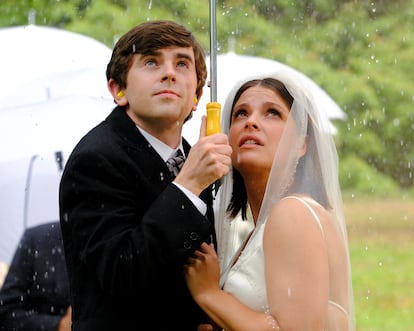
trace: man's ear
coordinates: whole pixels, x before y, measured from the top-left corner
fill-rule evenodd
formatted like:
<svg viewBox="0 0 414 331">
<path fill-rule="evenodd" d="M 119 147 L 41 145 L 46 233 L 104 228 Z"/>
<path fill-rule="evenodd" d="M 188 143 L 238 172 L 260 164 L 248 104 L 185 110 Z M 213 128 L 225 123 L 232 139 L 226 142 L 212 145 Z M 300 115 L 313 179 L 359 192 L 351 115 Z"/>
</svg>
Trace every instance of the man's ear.
<svg viewBox="0 0 414 331">
<path fill-rule="evenodd" d="M 127 98 L 124 92 L 116 82 L 112 79 L 111 78 L 108 82 L 108 89 L 112 96 L 113 96 L 115 103 L 119 105 L 120 106 L 125 106 L 129 103 L 128 102 Z"/>
<path fill-rule="evenodd" d="M 196 93 L 193 100 L 193 104 L 192 111 L 198 110 L 197 109 L 198 104 L 203 92 L 202 88 L 198 96 Z"/>
</svg>

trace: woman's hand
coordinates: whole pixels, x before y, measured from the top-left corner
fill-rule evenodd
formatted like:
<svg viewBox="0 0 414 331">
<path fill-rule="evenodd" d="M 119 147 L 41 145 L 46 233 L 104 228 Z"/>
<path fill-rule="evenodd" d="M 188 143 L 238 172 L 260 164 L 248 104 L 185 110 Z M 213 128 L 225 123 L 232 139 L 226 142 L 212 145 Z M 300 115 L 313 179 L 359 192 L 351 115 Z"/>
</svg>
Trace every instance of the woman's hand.
<svg viewBox="0 0 414 331">
<path fill-rule="evenodd" d="M 184 273 L 187 285 L 195 301 L 198 302 L 206 295 L 212 291 L 216 291 L 219 289 L 220 271 L 219 262 L 213 244 L 202 243 L 200 247 L 191 258 L 188 259 L 184 267 Z"/>
</svg>

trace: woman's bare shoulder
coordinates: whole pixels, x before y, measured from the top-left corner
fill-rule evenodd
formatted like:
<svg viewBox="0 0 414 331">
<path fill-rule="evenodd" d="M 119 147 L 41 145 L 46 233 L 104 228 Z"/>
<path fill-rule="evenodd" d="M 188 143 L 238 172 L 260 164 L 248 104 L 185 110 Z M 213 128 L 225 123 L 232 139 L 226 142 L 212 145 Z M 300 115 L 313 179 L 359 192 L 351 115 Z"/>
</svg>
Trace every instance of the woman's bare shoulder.
<svg viewBox="0 0 414 331">
<path fill-rule="evenodd" d="M 293 198 L 286 198 L 281 200 L 273 207 L 266 224 L 266 232 L 270 232 L 272 236 L 276 236 L 299 240 L 303 237 L 306 232 L 306 237 L 313 236 L 317 239 L 321 237 L 321 229 L 315 220 L 315 214 L 318 219 L 326 217 L 326 210 L 314 200 L 299 196 L 293 196 Z M 310 206 L 315 213 L 313 213 L 308 207 Z M 303 202 L 305 201 L 308 205 L 308 206 Z"/>
</svg>

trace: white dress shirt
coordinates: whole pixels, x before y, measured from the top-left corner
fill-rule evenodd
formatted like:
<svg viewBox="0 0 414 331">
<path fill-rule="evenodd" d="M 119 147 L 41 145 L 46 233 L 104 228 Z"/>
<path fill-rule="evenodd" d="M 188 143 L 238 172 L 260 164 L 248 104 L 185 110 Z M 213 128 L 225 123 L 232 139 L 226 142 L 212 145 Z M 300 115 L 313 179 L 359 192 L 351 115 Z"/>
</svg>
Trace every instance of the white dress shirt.
<svg viewBox="0 0 414 331">
<path fill-rule="evenodd" d="M 174 155 L 176 151 L 180 149 L 183 155 L 185 155 L 182 144 L 182 137 L 179 146 L 175 149 L 173 149 L 138 126 L 137 127 L 140 132 L 148 141 L 155 150 L 161 157 L 165 162 L 173 155 Z M 192 202 L 200 212 L 204 215 L 206 215 L 207 209 L 206 203 L 196 195 L 181 185 L 173 181 L 173 184 L 177 186 Z"/>
</svg>

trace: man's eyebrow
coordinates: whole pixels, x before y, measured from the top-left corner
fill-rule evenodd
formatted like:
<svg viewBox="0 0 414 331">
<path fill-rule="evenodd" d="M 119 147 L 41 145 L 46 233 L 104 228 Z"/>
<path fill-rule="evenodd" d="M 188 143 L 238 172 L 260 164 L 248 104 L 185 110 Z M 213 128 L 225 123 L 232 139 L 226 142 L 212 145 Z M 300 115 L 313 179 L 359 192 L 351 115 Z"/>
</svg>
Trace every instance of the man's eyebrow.
<svg viewBox="0 0 414 331">
<path fill-rule="evenodd" d="M 189 55 L 185 53 L 180 53 L 180 52 L 176 54 L 176 57 L 179 58 L 184 58 L 190 60 L 192 62 L 193 62 L 193 58 Z"/>
<path fill-rule="evenodd" d="M 187 59 L 188 60 L 191 62 L 194 62 L 192 57 L 189 54 L 181 52 L 178 52 L 174 54 L 175 58 Z M 151 56 L 162 56 L 162 52 L 158 50 L 152 50 L 141 54 L 142 57 Z"/>
</svg>

